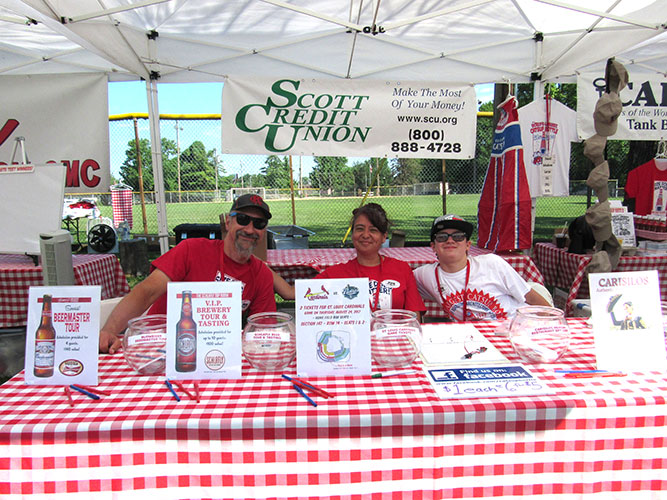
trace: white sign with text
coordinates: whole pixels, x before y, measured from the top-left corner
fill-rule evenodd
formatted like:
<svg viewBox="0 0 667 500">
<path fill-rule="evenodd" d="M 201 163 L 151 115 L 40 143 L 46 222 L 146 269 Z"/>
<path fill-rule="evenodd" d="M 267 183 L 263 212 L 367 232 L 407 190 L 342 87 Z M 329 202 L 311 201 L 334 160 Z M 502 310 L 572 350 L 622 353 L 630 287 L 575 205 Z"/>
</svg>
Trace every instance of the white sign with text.
<svg viewBox="0 0 667 500">
<path fill-rule="evenodd" d="M 75 384 L 98 385 L 98 363 L 100 306 L 101 286 L 68 286 L 40 287 L 29 288 L 25 359 L 25 382 L 29 385 L 66 385 Z"/>
<path fill-rule="evenodd" d="M 476 93 L 473 85 L 466 83 L 353 80 L 338 80 L 244 77 L 227 77 L 224 86 L 222 100 L 222 148 L 224 153 L 278 154 L 289 155 L 469 159 L 475 155 L 476 135 Z"/>
<path fill-rule="evenodd" d="M 297 371 L 300 376 L 328 376 L 371 375 L 370 315 L 368 278 L 352 278 L 350 279 L 323 279 L 295 280 L 296 308 Z"/>
<path fill-rule="evenodd" d="M 667 358 L 660 299 L 658 271 L 646 271 L 589 274 L 589 281 L 597 368 L 603 370 L 651 371 L 655 370 L 662 371 L 667 370 Z"/>
<path fill-rule="evenodd" d="M 166 375 L 168 379 L 185 380 L 222 379 L 237 379 L 241 377 L 241 327 L 241 282 L 169 282 L 167 294 L 167 326 Z"/>
</svg>

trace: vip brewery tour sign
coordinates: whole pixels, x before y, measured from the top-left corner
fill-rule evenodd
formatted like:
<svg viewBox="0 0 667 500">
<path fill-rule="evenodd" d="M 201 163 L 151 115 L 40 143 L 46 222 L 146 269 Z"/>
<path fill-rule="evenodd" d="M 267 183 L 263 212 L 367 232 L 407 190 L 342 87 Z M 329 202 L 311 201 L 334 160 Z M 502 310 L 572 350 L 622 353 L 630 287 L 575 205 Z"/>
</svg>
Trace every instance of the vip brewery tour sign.
<svg viewBox="0 0 667 500">
<path fill-rule="evenodd" d="M 224 84 L 222 100 L 222 148 L 224 153 L 313 155 L 322 156 L 449 158 L 469 159 L 474 156 L 476 133 L 476 94 L 473 85 L 464 83 L 372 81 L 229 77 Z"/>
</svg>

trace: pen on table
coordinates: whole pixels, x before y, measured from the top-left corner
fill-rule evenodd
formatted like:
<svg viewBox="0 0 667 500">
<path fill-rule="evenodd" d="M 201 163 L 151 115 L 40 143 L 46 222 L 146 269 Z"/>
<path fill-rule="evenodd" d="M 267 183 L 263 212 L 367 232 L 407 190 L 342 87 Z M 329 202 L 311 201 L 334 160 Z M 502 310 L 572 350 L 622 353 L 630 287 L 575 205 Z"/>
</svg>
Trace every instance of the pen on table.
<svg viewBox="0 0 667 500">
<path fill-rule="evenodd" d="M 92 393 L 98 394 L 106 396 L 111 396 L 111 392 L 101 390 L 94 387 L 87 386 L 79 384 L 78 386 Z"/>
<path fill-rule="evenodd" d="M 168 379 L 164 381 L 167 387 L 172 394 L 174 398 L 178 402 L 180 402 L 180 398 L 174 390 L 172 385 L 170 381 Z"/>
<path fill-rule="evenodd" d="M 385 372 L 381 372 L 375 373 L 371 375 L 371 378 L 384 378 L 401 375 L 414 373 L 418 370 L 410 369 L 406 369 L 408 370 L 398 370 Z"/>
<path fill-rule="evenodd" d="M 192 400 L 196 400 L 196 397 L 189 392 L 179 381 L 174 380 L 173 383 L 175 385 L 181 390 Z"/>
<path fill-rule="evenodd" d="M 557 369 L 553 371 L 556 373 L 608 373 L 608 371 L 606 370 L 573 370 L 561 369 Z"/>
<path fill-rule="evenodd" d="M 196 400 L 197 403 L 201 402 L 200 401 L 200 396 L 199 385 L 198 381 L 195 381 L 194 384 Z"/>
<path fill-rule="evenodd" d="M 93 399 L 98 400 L 101 398 L 98 395 L 88 391 L 76 385 L 72 384 L 69 387 L 81 393 L 86 395 L 90 398 Z"/>
<path fill-rule="evenodd" d="M 294 383 L 292 384 L 295 390 L 309 402 L 312 406 L 317 407 L 317 403 L 316 403 L 305 393 L 301 387 Z"/>
<path fill-rule="evenodd" d="M 598 373 L 571 373 L 565 374 L 565 378 L 573 379 L 588 378 L 611 377 L 622 377 L 627 375 L 625 373 L 617 372 L 600 372 Z"/>
<path fill-rule="evenodd" d="M 74 405 L 73 399 L 72 399 L 70 390 L 68 386 L 64 386 L 64 391 L 68 399 L 70 407 L 73 407 Z"/>
<path fill-rule="evenodd" d="M 309 383 L 297 378 L 290 377 L 282 373 L 281 377 L 287 380 L 324 398 L 335 397 L 323 389 L 322 389 Z"/>
</svg>

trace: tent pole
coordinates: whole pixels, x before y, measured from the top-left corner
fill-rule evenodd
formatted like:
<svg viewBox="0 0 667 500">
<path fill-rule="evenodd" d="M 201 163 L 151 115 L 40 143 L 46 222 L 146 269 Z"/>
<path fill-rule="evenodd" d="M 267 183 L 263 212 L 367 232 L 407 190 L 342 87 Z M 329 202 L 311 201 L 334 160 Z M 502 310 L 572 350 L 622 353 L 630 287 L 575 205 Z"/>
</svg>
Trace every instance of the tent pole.
<svg viewBox="0 0 667 500">
<path fill-rule="evenodd" d="M 166 214 L 166 203 L 164 186 L 160 132 L 159 125 L 158 91 L 156 78 L 151 78 L 146 84 L 151 136 L 152 165 L 153 170 L 156 210 L 157 214 L 158 234 L 161 255 L 165 253 L 169 250 L 167 221 Z"/>
</svg>

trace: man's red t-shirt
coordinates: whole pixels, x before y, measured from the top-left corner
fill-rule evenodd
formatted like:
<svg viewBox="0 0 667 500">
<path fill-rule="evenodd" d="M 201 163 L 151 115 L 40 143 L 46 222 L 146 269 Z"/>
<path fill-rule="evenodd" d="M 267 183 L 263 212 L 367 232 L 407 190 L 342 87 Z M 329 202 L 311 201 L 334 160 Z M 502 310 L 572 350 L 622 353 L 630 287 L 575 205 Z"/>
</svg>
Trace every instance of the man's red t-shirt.
<svg viewBox="0 0 667 500">
<path fill-rule="evenodd" d="M 183 240 L 168 252 L 153 261 L 151 269 L 157 268 L 163 272 L 173 281 L 240 281 L 242 285 L 242 303 L 243 311 L 252 314 L 276 310 L 272 273 L 262 261 L 252 255 L 246 264 L 237 263 L 224 253 L 224 240 L 211 240 L 204 238 L 193 238 Z M 166 314 L 166 294 L 164 294 L 150 307 L 149 314 Z"/>
</svg>

